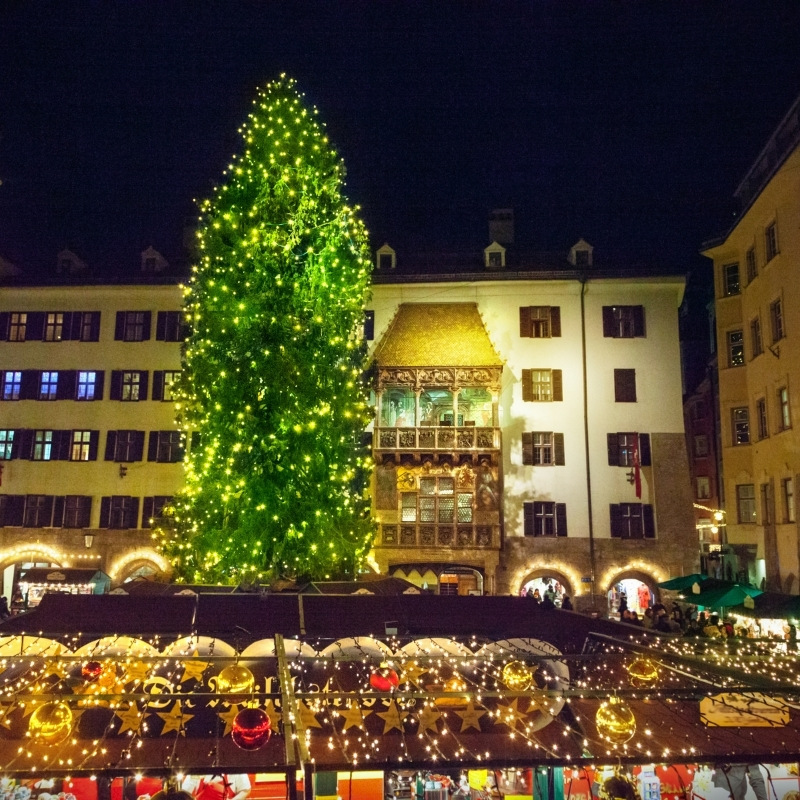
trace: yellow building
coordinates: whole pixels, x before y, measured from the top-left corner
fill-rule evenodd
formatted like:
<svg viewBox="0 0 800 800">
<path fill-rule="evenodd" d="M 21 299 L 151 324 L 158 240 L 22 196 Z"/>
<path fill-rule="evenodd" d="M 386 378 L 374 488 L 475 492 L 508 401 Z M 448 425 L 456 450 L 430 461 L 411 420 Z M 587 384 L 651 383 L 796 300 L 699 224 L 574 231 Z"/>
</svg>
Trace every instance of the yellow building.
<svg viewBox="0 0 800 800">
<path fill-rule="evenodd" d="M 721 238 L 707 244 L 703 252 L 714 264 L 719 382 L 720 432 L 728 544 L 739 555 L 739 568 L 747 570 L 749 579 L 765 583 L 771 590 L 798 593 L 800 569 L 800 538 L 798 534 L 795 495 L 800 459 L 800 443 L 798 398 L 800 394 L 800 149 L 800 101 L 799 97 L 761 152 L 735 193 L 742 207 L 732 228 Z M 755 562 L 750 562 L 750 550 L 755 551 Z"/>
</svg>

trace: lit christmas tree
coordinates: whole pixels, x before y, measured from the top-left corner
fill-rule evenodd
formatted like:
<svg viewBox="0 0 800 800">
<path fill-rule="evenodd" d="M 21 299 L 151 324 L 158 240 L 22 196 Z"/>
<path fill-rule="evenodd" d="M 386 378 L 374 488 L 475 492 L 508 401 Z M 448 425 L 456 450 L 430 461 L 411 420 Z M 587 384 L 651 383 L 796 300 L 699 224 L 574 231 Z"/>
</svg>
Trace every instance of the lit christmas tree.
<svg viewBox="0 0 800 800">
<path fill-rule="evenodd" d="M 201 206 L 198 263 L 186 292 L 185 307 L 191 332 L 185 348 L 182 380 L 176 391 L 178 420 L 193 445 L 186 459 L 186 486 L 168 511 L 169 525 L 155 531 L 179 578 L 191 582 L 239 583 L 290 575 L 320 578 L 353 574 L 369 548 L 373 532 L 366 492 L 371 461 L 360 441 L 370 415 L 362 375 L 366 360 L 361 328 L 371 269 L 366 230 L 342 195 L 344 167 L 312 110 L 305 107 L 294 81 L 283 76 L 260 92 L 241 132 L 243 150 L 224 173 L 223 182 Z"/>
</svg>

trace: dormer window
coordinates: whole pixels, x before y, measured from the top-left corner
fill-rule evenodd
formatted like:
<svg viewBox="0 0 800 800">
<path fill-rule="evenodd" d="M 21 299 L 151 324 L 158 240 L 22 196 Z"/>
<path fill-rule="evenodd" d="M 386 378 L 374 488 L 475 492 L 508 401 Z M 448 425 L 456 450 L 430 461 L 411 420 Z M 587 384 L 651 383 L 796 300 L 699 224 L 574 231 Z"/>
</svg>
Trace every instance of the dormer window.
<svg viewBox="0 0 800 800">
<path fill-rule="evenodd" d="M 395 269 L 396 265 L 396 251 L 386 243 L 376 251 L 376 266 L 378 270 L 386 271 Z"/>
<path fill-rule="evenodd" d="M 484 250 L 484 264 L 487 269 L 492 269 L 496 270 L 503 269 L 506 265 L 506 248 L 495 241 Z"/>
<path fill-rule="evenodd" d="M 581 238 L 570 250 L 568 259 L 571 264 L 576 267 L 590 267 L 593 263 L 593 247 Z"/>
<path fill-rule="evenodd" d="M 141 253 L 141 272 L 151 274 L 163 272 L 168 267 L 168 263 L 160 253 L 151 246 Z"/>
<path fill-rule="evenodd" d="M 75 253 L 68 249 L 64 249 L 57 255 L 57 272 L 61 273 L 74 274 L 82 271 L 86 269 L 86 265 Z"/>
</svg>

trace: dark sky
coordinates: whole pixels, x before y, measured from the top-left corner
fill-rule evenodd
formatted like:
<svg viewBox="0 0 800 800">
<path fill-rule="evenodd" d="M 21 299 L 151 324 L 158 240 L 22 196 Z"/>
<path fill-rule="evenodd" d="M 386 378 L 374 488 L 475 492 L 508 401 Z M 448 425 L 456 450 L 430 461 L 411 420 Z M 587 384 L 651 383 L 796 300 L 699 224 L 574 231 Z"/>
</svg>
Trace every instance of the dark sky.
<svg viewBox="0 0 800 800">
<path fill-rule="evenodd" d="M 701 241 L 729 226 L 734 188 L 800 90 L 800 2 L 787 2 L 583 2 L 400 0 L 328 1 L 93 0 L 2 0 L 0 18 L 0 254 L 26 269 L 52 268 L 57 251 L 67 244 L 97 269 L 137 268 L 139 252 L 151 244 L 171 258 L 179 251 L 183 225 L 195 219 L 193 199 L 204 197 L 237 146 L 236 131 L 248 112 L 256 87 L 284 71 L 297 78 L 310 103 L 316 104 L 348 166 L 348 197 L 360 205 L 377 247 L 387 240 L 399 249 L 483 247 L 487 242 L 486 215 L 492 207 L 515 207 L 519 243 L 542 249 L 566 249 L 582 235 L 595 246 L 597 257 L 692 266 Z"/>
</svg>

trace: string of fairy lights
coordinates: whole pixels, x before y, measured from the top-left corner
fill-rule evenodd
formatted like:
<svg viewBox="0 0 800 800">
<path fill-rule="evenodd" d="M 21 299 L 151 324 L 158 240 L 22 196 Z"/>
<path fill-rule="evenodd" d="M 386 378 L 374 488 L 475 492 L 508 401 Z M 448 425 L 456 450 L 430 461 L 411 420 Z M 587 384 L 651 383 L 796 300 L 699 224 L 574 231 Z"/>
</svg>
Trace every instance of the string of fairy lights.
<svg viewBox="0 0 800 800">
<path fill-rule="evenodd" d="M 33 636 L 5 637 L 0 642 L 0 773 L 31 773 L 44 770 L 72 776 L 106 770 L 173 770 L 186 763 L 185 747 L 199 738 L 245 751 L 258 751 L 259 764 L 283 765 L 282 737 L 302 736 L 313 759 L 357 769 L 420 764 L 489 764 L 504 762 L 575 765 L 697 761 L 703 754 L 763 753 L 763 745 L 749 728 L 715 728 L 687 722 L 687 710 L 724 694 L 753 700 L 749 712 L 769 722 L 785 714 L 786 735 L 772 742 L 774 760 L 793 754 L 800 694 L 796 653 L 759 650 L 760 643 L 745 643 L 741 653 L 723 645 L 697 648 L 681 640 L 640 637 L 612 640 L 596 637 L 588 651 L 566 654 L 539 640 L 419 639 L 286 640 L 295 710 L 285 708 L 272 640 L 260 640 L 241 650 L 220 639 L 192 636 L 178 639 L 117 636 L 89 642 L 77 634 L 59 641 Z"/>
<path fill-rule="evenodd" d="M 306 108 L 293 80 L 283 76 L 260 90 L 245 124 L 240 130 L 241 146 L 210 198 L 201 203 L 197 243 L 199 256 L 184 292 L 184 307 L 190 333 L 184 349 L 181 380 L 175 387 L 178 424 L 194 444 L 185 458 L 185 487 L 165 513 L 168 524 L 153 533 L 178 578 L 191 582 L 248 583 L 286 574 L 323 578 L 354 573 L 369 549 L 373 535 L 367 492 L 371 456 L 359 443 L 369 419 L 368 397 L 362 379 L 366 355 L 363 333 L 363 310 L 370 283 L 371 261 L 365 228 L 343 196 L 344 165 L 328 140 L 315 109 Z"/>
</svg>

